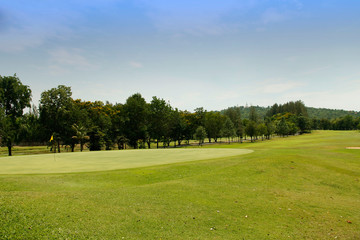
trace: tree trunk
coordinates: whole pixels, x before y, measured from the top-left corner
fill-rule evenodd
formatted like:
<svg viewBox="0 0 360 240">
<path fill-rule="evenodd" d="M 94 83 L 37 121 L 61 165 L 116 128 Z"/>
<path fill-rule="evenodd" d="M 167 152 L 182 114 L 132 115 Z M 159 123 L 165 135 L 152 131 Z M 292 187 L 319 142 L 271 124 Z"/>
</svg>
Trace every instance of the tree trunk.
<svg viewBox="0 0 360 240">
<path fill-rule="evenodd" d="M 12 156 L 12 145 L 10 141 L 7 145 L 8 149 L 8 155 L 11 156 Z"/>
<path fill-rule="evenodd" d="M 80 150 L 82 153 L 83 149 L 83 143 L 80 143 Z"/>
<path fill-rule="evenodd" d="M 159 140 L 157 138 L 157 150 L 159 147 Z"/>
<path fill-rule="evenodd" d="M 60 153 L 60 142 L 58 140 L 58 153 Z"/>
</svg>

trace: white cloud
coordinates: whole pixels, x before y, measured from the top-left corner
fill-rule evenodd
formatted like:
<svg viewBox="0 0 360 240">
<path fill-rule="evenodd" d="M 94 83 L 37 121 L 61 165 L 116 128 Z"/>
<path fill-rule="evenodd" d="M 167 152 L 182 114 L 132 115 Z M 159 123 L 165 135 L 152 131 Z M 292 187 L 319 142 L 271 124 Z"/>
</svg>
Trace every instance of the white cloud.
<svg viewBox="0 0 360 240">
<path fill-rule="evenodd" d="M 328 66 L 324 66 L 318 67 L 308 70 L 303 73 L 305 75 L 310 75 L 316 73 L 321 72 L 325 70 L 327 70 L 331 67 L 329 64 Z"/>
<path fill-rule="evenodd" d="M 229 12 L 248 7 L 253 4 L 252 1 L 243 1 L 241 2 L 233 0 L 224 1 L 220 3 L 215 1 L 200 0 L 195 2 L 187 0 L 179 1 L 168 1 L 154 0 L 150 1 L 144 0 L 137 0 L 147 7 L 147 14 L 154 25 L 159 31 L 171 32 L 177 34 L 204 35 L 217 35 L 236 31 L 240 24 L 229 21 L 225 21 L 221 18 Z"/>
<path fill-rule="evenodd" d="M 274 23 L 283 21 L 287 18 L 286 14 L 282 13 L 280 13 L 280 11 L 274 8 L 269 8 L 262 14 L 261 19 L 264 24 Z"/>
<path fill-rule="evenodd" d="M 72 49 L 68 49 L 61 48 L 49 51 L 49 53 L 51 57 L 51 62 L 55 64 L 69 67 L 70 66 L 80 68 L 92 68 L 96 67 L 94 64 L 90 63 L 88 59 L 82 55 L 82 51 L 83 50 L 74 48 Z"/>
<path fill-rule="evenodd" d="M 295 5 L 299 11 L 300 10 L 303 8 L 303 3 L 301 1 L 297 0 L 291 0 Z"/>
<path fill-rule="evenodd" d="M 7 4 L 10 6 L 3 6 L 2 12 L 6 19 L 2 20 L 0 19 L 1 28 L 0 47 L 0 51 L 7 52 L 17 52 L 36 47 L 42 46 L 47 41 L 53 39 L 63 39 L 65 35 L 66 37 L 73 36 L 74 33 L 69 26 L 78 18 L 78 14 L 71 12 L 65 13 L 59 9 L 52 7 L 48 8 L 44 12 L 44 6 L 40 5 L 36 6 L 38 3 L 30 5 L 32 7 L 27 6 L 26 10 L 21 10 L 22 3 L 16 2 L 13 4 Z"/>
<path fill-rule="evenodd" d="M 0 40 L 0 51 L 7 52 L 16 52 L 21 51 L 29 47 L 36 47 L 40 45 L 44 42 L 45 36 L 41 34 L 34 34 L 33 30 L 29 27 L 24 27 L 26 28 L 19 29 L 13 28 L 9 29 L 5 32 L 2 32 Z"/>
<path fill-rule="evenodd" d="M 226 101 L 235 100 L 239 98 L 240 97 L 240 93 L 236 91 L 232 90 L 231 90 L 220 91 L 219 94 L 216 95 L 215 98 L 216 99 L 220 101 Z"/>
<path fill-rule="evenodd" d="M 136 68 L 142 68 L 143 66 L 144 65 L 140 62 L 134 61 L 130 61 L 129 64 L 131 67 Z"/>
<path fill-rule="evenodd" d="M 324 108 L 337 109 L 351 110 L 360 111 L 360 108 L 357 102 L 352 100 L 359 98 L 357 97 L 360 96 L 360 89 L 354 89 L 350 90 L 346 89 L 342 89 L 336 90 L 333 89 L 325 91 L 316 91 L 298 92 L 294 92 L 290 94 L 287 94 L 282 97 L 293 100 L 296 99 L 300 99 L 304 101 L 307 106 Z"/>
<path fill-rule="evenodd" d="M 261 82 L 262 86 L 259 91 L 268 94 L 275 94 L 284 93 L 288 91 L 292 90 L 304 85 L 305 84 L 301 82 L 289 81 L 278 81 L 275 83 L 269 81 Z"/>
</svg>

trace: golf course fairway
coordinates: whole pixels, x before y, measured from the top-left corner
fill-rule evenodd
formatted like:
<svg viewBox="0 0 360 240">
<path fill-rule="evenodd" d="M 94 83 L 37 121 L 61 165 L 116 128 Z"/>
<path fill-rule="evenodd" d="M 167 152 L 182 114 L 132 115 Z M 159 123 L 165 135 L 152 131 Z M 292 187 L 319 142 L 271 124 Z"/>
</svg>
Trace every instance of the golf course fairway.
<svg viewBox="0 0 360 240">
<path fill-rule="evenodd" d="M 189 148 L 187 149 L 154 149 L 115 151 L 83 152 L 70 153 L 50 154 L 29 155 L 25 156 L 5 157 L 0 159 L 0 174 L 35 174 L 58 173 L 83 172 L 101 171 L 110 170 L 132 168 L 175 163 L 210 159 L 234 156 L 251 153 L 253 150 L 243 149 L 222 149 L 200 148 Z"/>
</svg>

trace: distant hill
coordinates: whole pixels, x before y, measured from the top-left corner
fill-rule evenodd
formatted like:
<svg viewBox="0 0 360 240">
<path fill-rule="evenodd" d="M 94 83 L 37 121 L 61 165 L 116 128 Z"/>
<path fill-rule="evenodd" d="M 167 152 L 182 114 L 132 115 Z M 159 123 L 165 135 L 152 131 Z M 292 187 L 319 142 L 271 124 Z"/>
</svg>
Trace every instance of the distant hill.
<svg viewBox="0 0 360 240">
<path fill-rule="evenodd" d="M 356 118 L 360 118 L 360 112 L 354 111 L 348 111 L 344 110 L 332 109 L 320 108 L 306 107 L 308 114 L 309 118 L 325 119 L 329 119 L 330 120 L 335 119 L 346 116 L 346 115 L 350 115 Z M 235 106 L 230 108 L 239 108 L 241 112 L 241 117 L 244 118 L 249 119 L 250 107 L 246 106 Z M 259 118 L 263 119 L 266 115 L 267 112 L 269 111 L 270 107 L 268 107 L 254 106 L 259 117 Z M 220 111 L 223 112 L 224 110 Z"/>
<path fill-rule="evenodd" d="M 319 108 L 307 107 L 307 111 L 310 118 L 327 119 L 334 119 L 346 116 L 346 115 L 350 115 L 357 118 L 360 117 L 360 112 L 354 111 L 339 110 L 333 109 Z"/>
<path fill-rule="evenodd" d="M 235 107 L 230 107 L 228 108 L 240 109 L 241 114 L 241 118 L 246 119 L 250 118 L 249 117 L 250 111 L 250 106 L 233 106 Z M 256 113 L 257 113 L 259 118 L 262 119 L 264 118 L 267 112 L 270 108 L 271 107 L 252 106 L 256 109 Z M 225 110 L 225 109 L 220 111 L 223 113 Z"/>
</svg>

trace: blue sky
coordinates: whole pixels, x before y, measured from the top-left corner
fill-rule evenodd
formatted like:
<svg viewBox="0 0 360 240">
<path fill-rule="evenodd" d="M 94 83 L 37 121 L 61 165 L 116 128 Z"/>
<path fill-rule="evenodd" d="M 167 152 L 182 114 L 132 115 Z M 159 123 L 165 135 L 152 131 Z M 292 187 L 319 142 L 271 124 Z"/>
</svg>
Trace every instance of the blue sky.
<svg viewBox="0 0 360 240">
<path fill-rule="evenodd" d="M 36 1 L 14 0 L 10 1 L 0 0 L 0 75 L 18 75 L 22 82 L 30 86 L 33 92 L 33 101 L 37 106 L 41 92 L 62 84 L 72 87 L 73 97 L 92 101 L 97 100 L 123 103 L 132 93 L 140 92 L 149 102 L 153 95 L 168 100 L 172 106 L 191 111 L 197 107 L 203 107 L 208 110 L 218 110 L 237 105 L 257 105 L 264 106 L 302 99 L 307 106 L 354 110 L 360 111 L 360 0 L 320 0 L 316 1 L 286 0 L 187 0 L 177 1 L 155 0 L 76 0 L 70 1 L 40 0 Z"/>
</svg>

